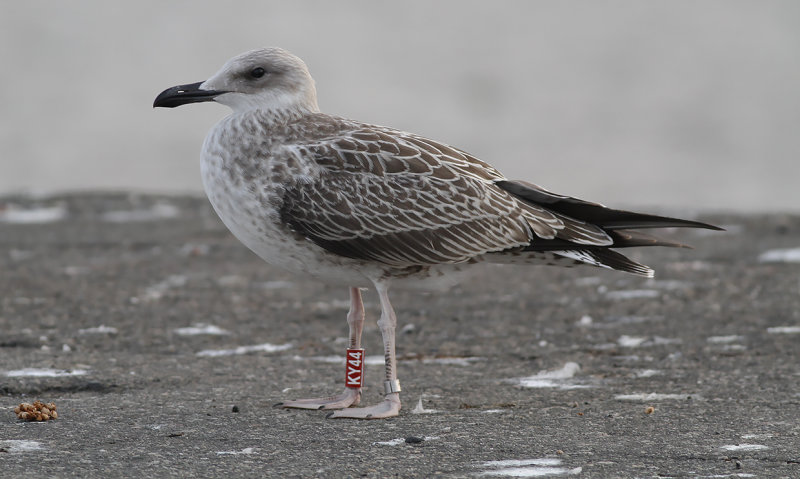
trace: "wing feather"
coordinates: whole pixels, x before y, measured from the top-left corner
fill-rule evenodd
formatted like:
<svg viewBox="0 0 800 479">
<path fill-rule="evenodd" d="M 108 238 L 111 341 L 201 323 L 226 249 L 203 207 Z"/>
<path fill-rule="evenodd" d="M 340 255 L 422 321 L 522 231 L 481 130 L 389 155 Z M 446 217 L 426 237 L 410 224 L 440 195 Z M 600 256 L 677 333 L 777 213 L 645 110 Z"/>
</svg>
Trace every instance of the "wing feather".
<svg viewBox="0 0 800 479">
<path fill-rule="evenodd" d="M 565 256 L 579 256 L 584 262 L 599 263 L 602 258 L 628 268 L 612 254 L 601 255 L 598 251 L 609 247 L 646 244 L 649 240 L 640 235 L 625 241 L 621 230 L 618 235 L 613 229 L 628 226 L 632 221 L 610 221 L 611 211 L 598 205 L 551 193 L 527 183 L 508 181 L 493 167 L 463 151 L 423 137 L 383 127 L 351 123 L 349 129 L 298 147 L 293 154 L 311 158 L 319 168 L 310 178 L 286 186 L 281 211 L 282 220 L 297 232 L 326 249 L 342 256 L 379 262 L 398 267 L 462 262 L 484 254 L 523 249 L 527 251 L 572 251 Z M 649 220 L 662 218 L 638 216 Z"/>
<path fill-rule="evenodd" d="M 529 207 L 527 213 L 519 208 L 520 203 L 510 194 L 494 185 L 494 180 L 501 176 L 492 167 L 470 164 L 475 160 L 452 148 L 422 138 L 388 129 L 361 129 L 344 136 L 306 146 L 305 150 L 321 168 L 319 173 L 309 181 L 297 182 L 286 187 L 281 210 L 281 219 L 297 232 L 330 251 L 348 257 L 376 261 L 395 266 L 424 265 L 462 262 L 485 253 L 528 245 L 535 235 L 553 238 L 556 230 L 563 227 L 561 220 L 543 208 Z"/>
</svg>

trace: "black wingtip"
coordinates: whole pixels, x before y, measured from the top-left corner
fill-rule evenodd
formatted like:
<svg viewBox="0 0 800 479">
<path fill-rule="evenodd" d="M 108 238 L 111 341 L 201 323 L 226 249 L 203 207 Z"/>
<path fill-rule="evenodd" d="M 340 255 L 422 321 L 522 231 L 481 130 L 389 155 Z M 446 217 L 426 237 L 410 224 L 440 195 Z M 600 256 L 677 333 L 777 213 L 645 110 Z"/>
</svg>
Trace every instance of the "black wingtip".
<svg viewBox="0 0 800 479">
<path fill-rule="evenodd" d="M 721 227 L 707 223 L 697 221 L 687 220 L 672 218 L 668 218 L 664 218 L 676 222 L 675 227 L 685 227 L 705 229 L 717 231 L 725 231 L 725 229 Z"/>
<path fill-rule="evenodd" d="M 576 198 L 552 193 L 534 184 L 523 181 L 511 180 L 502 180 L 494 183 L 500 188 L 523 200 L 575 219 L 594 224 L 606 230 L 662 228 L 678 227 L 699 228 L 720 231 L 725 231 L 720 227 L 702 222 L 649 214 L 609 208 L 597 203 L 593 203 Z"/>
</svg>

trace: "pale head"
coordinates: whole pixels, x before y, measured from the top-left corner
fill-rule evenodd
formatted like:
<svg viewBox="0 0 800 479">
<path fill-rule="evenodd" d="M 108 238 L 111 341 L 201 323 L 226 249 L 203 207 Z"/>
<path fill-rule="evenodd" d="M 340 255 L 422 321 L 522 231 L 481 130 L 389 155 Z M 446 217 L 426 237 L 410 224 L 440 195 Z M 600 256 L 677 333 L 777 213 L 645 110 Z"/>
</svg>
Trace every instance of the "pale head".
<svg viewBox="0 0 800 479">
<path fill-rule="evenodd" d="M 206 81 L 188 85 L 180 85 L 164 91 L 157 98 L 153 106 L 173 107 L 184 104 L 212 100 L 230 107 L 237 113 L 253 110 L 315 112 L 319 111 L 317 104 L 315 85 L 306 65 L 301 59 L 281 48 L 271 47 L 249 51 L 237 56 L 226 62 L 220 70 Z"/>
</svg>

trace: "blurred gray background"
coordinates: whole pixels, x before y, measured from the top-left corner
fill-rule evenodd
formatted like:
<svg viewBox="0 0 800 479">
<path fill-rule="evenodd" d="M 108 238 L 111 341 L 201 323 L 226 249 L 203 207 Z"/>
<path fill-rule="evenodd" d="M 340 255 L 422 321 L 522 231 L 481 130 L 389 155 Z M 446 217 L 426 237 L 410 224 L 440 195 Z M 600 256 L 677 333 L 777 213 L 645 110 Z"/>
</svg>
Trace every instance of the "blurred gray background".
<svg viewBox="0 0 800 479">
<path fill-rule="evenodd" d="M 317 82 L 320 105 L 325 112 L 416 132 L 465 149 L 495 165 L 509 177 L 530 180 L 554 191 L 614 205 L 674 210 L 800 211 L 800 2 L 794 1 L 463 1 L 203 1 L 71 2 L 30 0 L 4 3 L 0 23 L 0 193 L 27 192 L 38 194 L 80 190 L 124 190 L 176 193 L 200 193 L 198 153 L 207 130 L 228 111 L 222 105 L 194 105 L 172 110 L 150 108 L 155 95 L 167 87 L 206 79 L 230 57 L 255 47 L 284 46 L 305 60 Z"/>
</svg>

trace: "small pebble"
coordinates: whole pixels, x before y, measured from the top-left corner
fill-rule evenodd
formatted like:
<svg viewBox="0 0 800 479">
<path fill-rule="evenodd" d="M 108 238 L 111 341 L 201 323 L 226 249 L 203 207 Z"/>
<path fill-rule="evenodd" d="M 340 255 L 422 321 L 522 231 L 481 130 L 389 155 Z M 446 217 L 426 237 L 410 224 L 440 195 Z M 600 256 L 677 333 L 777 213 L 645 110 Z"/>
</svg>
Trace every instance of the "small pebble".
<svg viewBox="0 0 800 479">
<path fill-rule="evenodd" d="M 408 436 L 410 437 L 405 438 L 405 443 L 410 444 L 415 444 L 422 443 L 425 439 L 421 437 L 412 436 Z"/>
<path fill-rule="evenodd" d="M 238 406 L 234 404 L 231 410 L 232 413 L 239 413 L 240 411 Z"/>
</svg>

